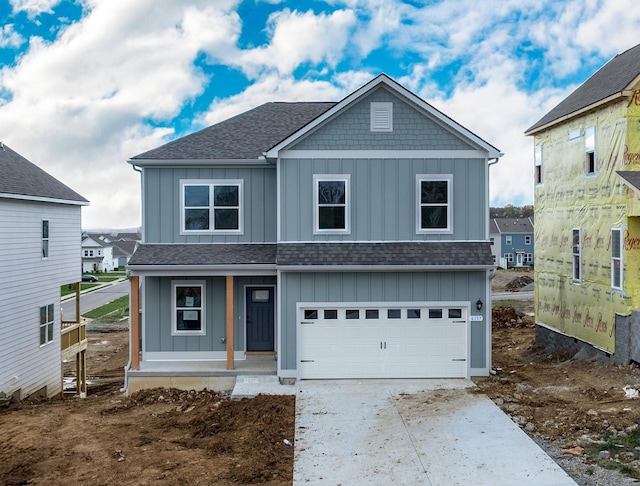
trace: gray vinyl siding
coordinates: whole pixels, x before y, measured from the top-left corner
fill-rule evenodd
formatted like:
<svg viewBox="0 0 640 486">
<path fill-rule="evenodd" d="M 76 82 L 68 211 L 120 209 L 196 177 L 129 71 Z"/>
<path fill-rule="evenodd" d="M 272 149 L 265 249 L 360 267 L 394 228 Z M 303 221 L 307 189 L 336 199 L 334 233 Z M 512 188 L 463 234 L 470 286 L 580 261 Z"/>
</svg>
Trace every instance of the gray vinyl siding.
<svg viewBox="0 0 640 486">
<path fill-rule="evenodd" d="M 220 339 L 226 337 L 226 277 L 193 278 L 195 280 L 205 280 L 205 316 L 206 336 L 172 336 L 172 281 L 177 280 L 185 281 L 190 278 L 175 277 L 145 277 L 144 293 L 145 304 L 143 318 L 145 324 L 144 351 L 153 352 L 226 351 L 226 344 Z M 245 349 L 245 318 L 244 313 L 245 301 L 244 294 L 246 285 L 275 285 L 276 281 L 275 277 L 235 277 L 234 282 L 234 350 L 239 351 Z"/>
<path fill-rule="evenodd" d="M 149 243 L 230 243 L 275 242 L 276 238 L 276 174 L 275 167 L 263 168 L 149 168 L 145 167 L 143 173 L 143 200 L 144 242 Z M 181 218 L 180 181 L 187 179 L 213 180 L 226 179 L 243 179 L 243 195 L 244 229 L 243 234 L 233 235 L 181 235 Z"/>
<path fill-rule="evenodd" d="M 20 389 L 22 399 L 46 386 L 48 395 L 53 396 L 61 392 L 60 311 L 60 286 L 81 280 L 81 210 L 79 206 L 0 199 L 0 391 L 11 394 Z M 53 341 L 41 347 L 39 333 L 39 308 L 54 303 L 54 324 Z M 41 259 L 42 232 L 42 220 L 49 220 L 49 258 Z"/>
<path fill-rule="evenodd" d="M 297 326 L 296 303 L 301 302 L 408 302 L 467 301 L 474 303 L 479 299 L 484 300 L 487 293 L 487 273 L 483 271 L 472 272 L 343 273 L 305 273 L 283 272 L 280 279 L 281 337 L 281 352 L 282 370 L 296 370 Z M 486 304 L 481 313 L 485 315 L 483 321 L 472 322 L 470 335 L 471 353 L 470 368 L 482 368 L 487 366 L 486 343 L 487 327 L 491 321 L 486 315 L 486 309 L 491 307 Z M 478 313 L 472 308 L 473 314 Z"/>
<path fill-rule="evenodd" d="M 281 241 L 400 241 L 423 240 L 486 240 L 487 189 L 484 183 L 487 167 L 485 159 L 346 159 L 284 159 L 280 160 L 281 224 Z M 329 235 L 314 235 L 314 193 L 313 174 L 350 174 L 351 208 L 351 230 L 349 234 Z M 453 174 L 452 234 L 418 234 L 416 226 L 417 199 L 416 190 L 416 178 L 417 174 Z"/>
<path fill-rule="evenodd" d="M 335 118 L 290 148 L 298 150 L 465 150 L 472 150 L 477 148 L 438 122 L 427 117 L 420 111 L 382 87 L 376 90 L 341 113 Z M 371 132 L 370 127 L 370 102 L 393 102 L 393 132 Z"/>
</svg>

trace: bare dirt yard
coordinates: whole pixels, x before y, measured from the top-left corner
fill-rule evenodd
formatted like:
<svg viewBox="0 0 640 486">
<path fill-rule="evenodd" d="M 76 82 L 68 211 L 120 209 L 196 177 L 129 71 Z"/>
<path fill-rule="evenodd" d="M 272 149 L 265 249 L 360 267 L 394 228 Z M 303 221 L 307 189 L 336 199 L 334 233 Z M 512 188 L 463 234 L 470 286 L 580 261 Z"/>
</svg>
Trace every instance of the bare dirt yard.
<svg viewBox="0 0 640 486">
<path fill-rule="evenodd" d="M 260 397 L 238 401 L 210 392 L 183 392 L 175 390 L 151 390 L 126 398 L 119 390 L 123 383 L 123 367 L 128 360 L 127 330 L 90 332 L 88 357 L 89 395 L 86 399 L 26 400 L 0 410 L 0 485 L 58 485 L 81 484 L 104 485 L 179 485 L 206 484 L 229 485 L 246 484 L 291 485 L 294 449 L 284 441 L 294 442 L 294 397 Z M 522 300 L 511 299 L 493 304 L 493 376 L 476 380 L 478 392 L 488 395 L 581 485 L 596 486 L 636 484 L 633 478 L 640 477 L 640 398 L 635 398 L 635 391 L 640 389 L 640 371 L 636 365 L 616 366 L 604 358 L 584 353 L 574 356 L 549 355 L 534 345 L 533 301 L 531 297 Z M 492 282 L 495 292 L 510 289 L 515 294 L 533 277 L 532 273 L 500 271 Z"/>
</svg>

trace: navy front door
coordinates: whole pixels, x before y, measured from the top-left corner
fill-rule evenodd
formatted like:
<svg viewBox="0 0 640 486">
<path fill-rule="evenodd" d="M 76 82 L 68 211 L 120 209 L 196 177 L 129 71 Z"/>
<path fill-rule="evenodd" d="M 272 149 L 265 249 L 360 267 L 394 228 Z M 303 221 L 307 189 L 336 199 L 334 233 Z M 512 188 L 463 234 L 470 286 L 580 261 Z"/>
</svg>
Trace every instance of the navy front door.
<svg viewBox="0 0 640 486">
<path fill-rule="evenodd" d="M 247 287 L 246 292 L 246 315 L 247 352 L 265 352 L 274 351 L 274 287 Z"/>
</svg>

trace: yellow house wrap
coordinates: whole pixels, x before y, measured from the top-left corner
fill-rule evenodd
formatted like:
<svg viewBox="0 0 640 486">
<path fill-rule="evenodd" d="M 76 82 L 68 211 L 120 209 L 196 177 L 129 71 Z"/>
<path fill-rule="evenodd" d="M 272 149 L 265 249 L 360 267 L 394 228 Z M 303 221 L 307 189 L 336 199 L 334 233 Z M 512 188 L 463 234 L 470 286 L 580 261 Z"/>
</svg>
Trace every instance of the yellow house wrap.
<svg viewBox="0 0 640 486">
<path fill-rule="evenodd" d="M 640 85 L 636 85 L 631 96 L 570 118 L 535 134 L 536 167 L 540 174 L 534 191 L 535 203 L 535 265 L 536 301 L 535 318 L 538 323 L 579 339 L 611 353 L 615 352 L 615 314 L 628 315 L 640 306 L 640 192 L 619 175 L 617 171 L 640 171 Z M 612 230 L 620 230 L 622 254 L 617 256 L 612 249 Z M 622 280 L 618 289 L 612 278 L 612 270 L 622 265 Z M 589 151 L 595 151 L 595 164 L 590 165 Z"/>
</svg>

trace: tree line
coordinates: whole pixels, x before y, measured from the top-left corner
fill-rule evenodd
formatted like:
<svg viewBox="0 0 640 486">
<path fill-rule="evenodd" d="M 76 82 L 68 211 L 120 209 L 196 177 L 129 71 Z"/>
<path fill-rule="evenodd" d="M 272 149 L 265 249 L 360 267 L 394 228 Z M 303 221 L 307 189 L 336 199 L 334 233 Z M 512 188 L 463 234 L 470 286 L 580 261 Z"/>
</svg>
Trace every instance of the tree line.
<svg viewBox="0 0 640 486">
<path fill-rule="evenodd" d="M 499 208 L 497 207 L 490 207 L 490 218 L 526 218 L 530 217 L 533 218 L 534 212 L 533 205 L 515 206 L 508 204 L 504 207 Z"/>
</svg>

